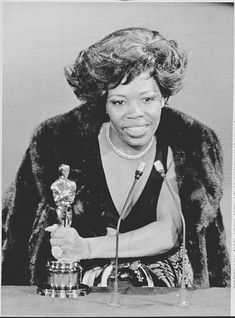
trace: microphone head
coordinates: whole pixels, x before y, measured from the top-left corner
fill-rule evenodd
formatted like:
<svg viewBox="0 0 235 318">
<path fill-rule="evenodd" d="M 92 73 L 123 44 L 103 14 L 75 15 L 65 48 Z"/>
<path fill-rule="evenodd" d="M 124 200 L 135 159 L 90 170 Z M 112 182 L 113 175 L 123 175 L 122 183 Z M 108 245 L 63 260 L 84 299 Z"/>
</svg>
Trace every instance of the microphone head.
<svg viewBox="0 0 235 318">
<path fill-rule="evenodd" d="M 146 166 L 146 163 L 144 162 L 140 162 L 135 172 L 135 178 L 138 179 L 139 179 L 139 178 L 143 173 Z"/>
<path fill-rule="evenodd" d="M 156 160 L 154 163 L 154 166 L 157 172 L 163 177 L 165 177 L 165 170 L 163 165 L 161 161 L 160 160 Z"/>
<path fill-rule="evenodd" d="M 137 169 L 140 173 L 144 173 L 143 172 L 146 166 L 146 163 L 144 162 L 140 162 L 138 167 Z"/>
</svg>

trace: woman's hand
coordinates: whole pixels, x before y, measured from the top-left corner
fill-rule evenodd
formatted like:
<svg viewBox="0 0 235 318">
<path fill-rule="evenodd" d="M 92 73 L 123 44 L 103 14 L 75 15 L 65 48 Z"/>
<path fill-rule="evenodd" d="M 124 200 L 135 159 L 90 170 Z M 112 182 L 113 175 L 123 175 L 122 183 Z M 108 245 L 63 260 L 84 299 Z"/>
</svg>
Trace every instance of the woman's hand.
<svg viewBox="0 0 235 318">
<path fill-rule="evenodd" d="M 48 227 L 45 230 L 51 232 L 51 237 L 50 241 L 52 249 L 52 254 L 57 260 L 62 261 L 80 261 L 81 259 L 85 259 L 89 258 L 90 252 L 89 244 L 87 240 L 81 237 L 74 228 L 70 227 L 60 227 L 56 224 Z"/>
</svg>

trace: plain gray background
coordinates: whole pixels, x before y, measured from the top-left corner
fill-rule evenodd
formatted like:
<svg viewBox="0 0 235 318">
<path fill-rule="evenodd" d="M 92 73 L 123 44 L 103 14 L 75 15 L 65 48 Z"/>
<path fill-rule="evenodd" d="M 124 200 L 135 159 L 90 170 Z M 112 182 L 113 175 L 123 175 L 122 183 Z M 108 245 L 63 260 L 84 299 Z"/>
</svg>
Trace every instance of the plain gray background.
<svg viewBox="0 0 235 318">
<path fill-rule="evenodd" d="M 13 179 L 16 173 L 33 131 L 37 125 L 47 118 L 69 110 L 78 105 L 78 101 L 65 80 L 63 73 L 63 67 L 74 60 L 79 51 L 116 29 L 133 26 L 141 26 L 159 30 L 167 39 L 176 39 L 179 43 L 189 54 L 189 65 L 184 87 L 181 92 L 170 100 L 170 105 L 189 114 L 215 130 L 221 142 L 224 153 L 224 193 L 222 201 L 222 209 L 227 235 L 227 244 L 230 250 L 231 246 L 232 184 L 232 134 L 233 110 L 233 4 L 214 3 L 166 2 L 113 2 L 104 2 L 73 2 L 69 3 L 61 2 L 13 2 L 3 3 L 3 100 L 2 183 L 3 192 Z"/>
</svg>

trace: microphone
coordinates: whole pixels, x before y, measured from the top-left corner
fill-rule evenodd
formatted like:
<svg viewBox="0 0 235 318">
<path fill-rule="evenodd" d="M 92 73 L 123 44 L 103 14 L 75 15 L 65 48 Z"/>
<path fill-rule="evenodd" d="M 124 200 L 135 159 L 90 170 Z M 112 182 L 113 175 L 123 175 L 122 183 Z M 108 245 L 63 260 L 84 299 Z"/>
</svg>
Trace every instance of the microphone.
<svg viewBox="0 0 235 318">
<path fill-rule="evenodd" d="M 120 225 L 122 220 L 126 217 L 127 217 L 130 212 L 133 205 L 133 203 L 132 198 L 135 186 L 137 182 L 142 175 L 144 171 L 146 165 L 144 162 L 140 162 L 140 163 L 135 172 L 135 177 L 132 185 L 119 217 L 117 225 L 116 234 L 116 241 L 115 262 L 115 273 L 114 288 L 111 301 L 109 304 L 112 306 L 120 306 L 119 296 L 118 289 L 118 281 L 117 277 L 118 273 L 118 255 L 119 235 Z"/>
<path fill-rule="evenodd" d="M 188 306 L 188 302 L 186 301 L 185 274 L 185 264 L 186 244 L 186 228 L 185 219 L 178 201 L 172 188 L 166 177 L 166 175 L 165 170 L 161 161 L 159 160 L 158 160 L 154 162 L 154 166 L 156 170 L 161 176 L 164 180 L 167 187 L 176 206 L 178 211 L 179 211 L 181 217 L 183 234 L 183 248 L 182 255 L 183 253 L 182 266 L 182 278 L 181 283 L 179 296 L 179 300 L 178 304 L 180 307 L 184 307 Z"/>
</svg>

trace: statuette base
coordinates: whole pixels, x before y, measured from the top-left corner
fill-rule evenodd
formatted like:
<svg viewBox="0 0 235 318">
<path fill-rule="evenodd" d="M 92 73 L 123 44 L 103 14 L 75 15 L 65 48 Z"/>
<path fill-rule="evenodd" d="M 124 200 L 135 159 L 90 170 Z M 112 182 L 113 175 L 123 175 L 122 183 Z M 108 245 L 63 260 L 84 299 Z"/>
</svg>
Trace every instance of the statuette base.
<svg viewBox="0 0 235 318">
<path fill-rule="evenodd" d="M 86 285 L 81 284 L 77 286 L 72 288 L 67 288 L 61 289 L 51 288 L 51 286 L 42 286 L 37 288 L 37 294 L 44 296 L 48 296 L 54 298 L 77 298 L 81 296 L 84 296 L 90 293 L 91 289 L 90 287 Z"/>
<path fill-rule="evenodd" d="M 82 268 L 78 262 L 53 261 L 49 261 L 47 265 L 48 275 L 47 283 L 41 286 L 38 286 L 37 293 L 41 295 L 46 296 L 64 298 L 77 298 L 78 296 L 82 296 L 87 295 L 90 291 L 90 287 L 84 284 L 81 284 Z"/>
</svg>

